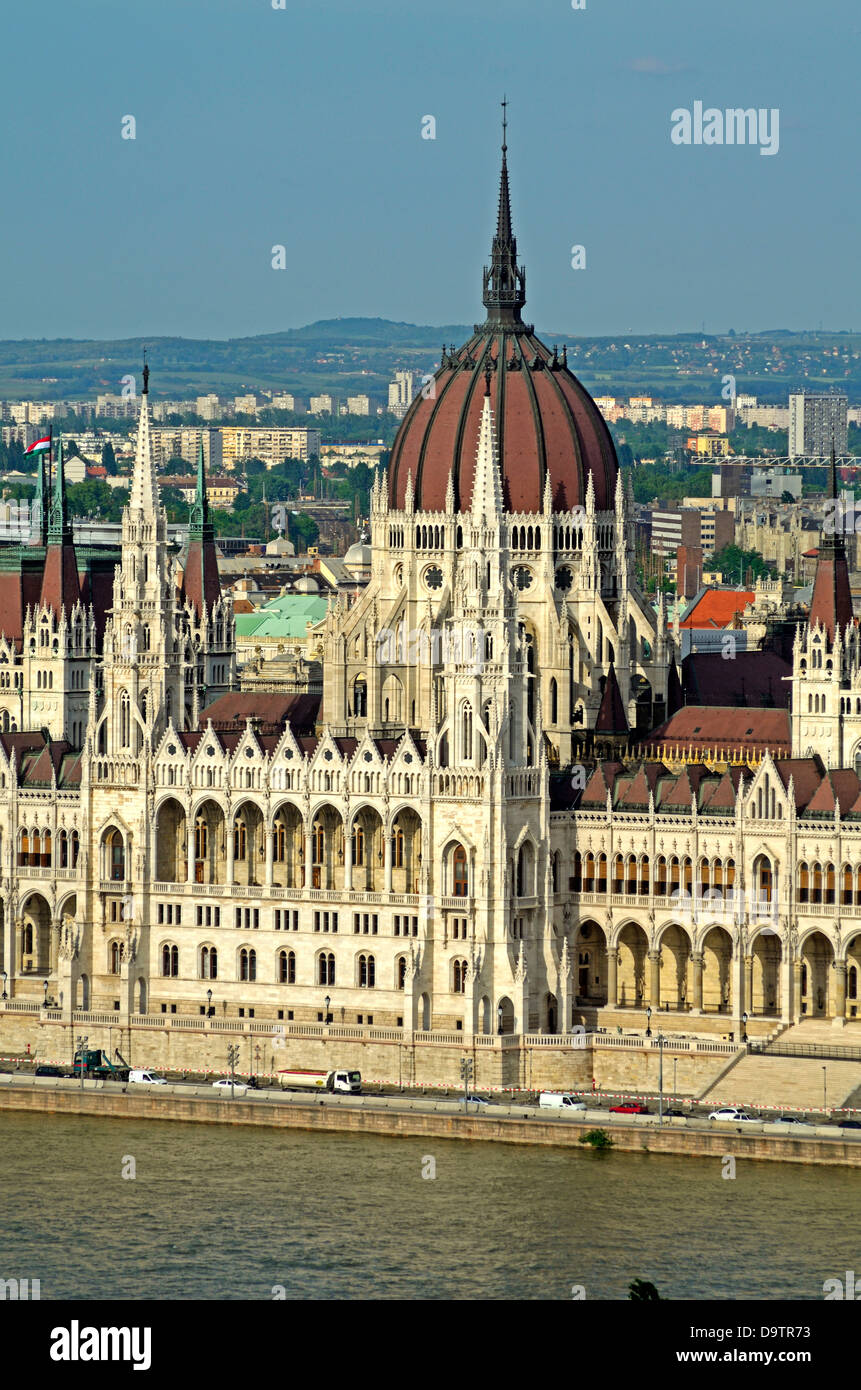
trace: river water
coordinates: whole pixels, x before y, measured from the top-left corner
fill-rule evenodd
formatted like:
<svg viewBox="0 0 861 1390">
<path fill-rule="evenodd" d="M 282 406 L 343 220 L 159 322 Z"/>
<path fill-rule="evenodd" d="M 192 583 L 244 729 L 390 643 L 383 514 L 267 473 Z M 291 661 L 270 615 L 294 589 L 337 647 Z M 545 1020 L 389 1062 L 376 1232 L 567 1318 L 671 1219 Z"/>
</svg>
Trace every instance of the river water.
<svg viewBox="0 0 861 1390">
<path fill-rule="evenodd" d="M 4 1199 L 0 1219 L 0 1278 L 39 1278 L 42 1299 L 270 1299 L 279 1285 L 288 1299 L 571 1299 L 573 1286 L 583 1286 L 587 1299 L 626 1299 L 628 1283 L 637 1277 L 654 1282 L 665 1299 L 821 1299 L 823 1281 L 861 1267 L 861 1235 L 857 1235 L 861 1172 L 739 1160 L 734 1180 L 723 1179 L 720 1160 L 518 1147 L 498 1144 L 321 1134 L 179 1123 L 0 1113 L 0 1169 Z"/>
</svg>

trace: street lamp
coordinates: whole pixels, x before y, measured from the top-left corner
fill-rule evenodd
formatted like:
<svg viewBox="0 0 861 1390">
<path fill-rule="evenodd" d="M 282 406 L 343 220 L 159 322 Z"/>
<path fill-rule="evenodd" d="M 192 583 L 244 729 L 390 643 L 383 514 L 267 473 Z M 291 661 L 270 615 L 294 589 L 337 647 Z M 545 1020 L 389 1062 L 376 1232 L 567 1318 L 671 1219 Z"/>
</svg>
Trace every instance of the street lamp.
<svg viewBox="0 0 861 1390">
<path fill-rule="evenodd" d="M 324 1009 L 325 1007 L 324 1022 L 325 1026 L 329 1026 L 330 1019 L 329 1010 L 331 1001 L 329 996 L 327 995 L 324 1000 Z"/>
<path fill-rule="evenodd" d="M 461 1059 L 461 1074 L 464 1084 L 464 1108 L 466 1113 L 468 1113 L 469 1086 L 472 1079 L 474 1067 L 473 1059 L 469 1057 L 465 1057 Z"/>
<path fill-rule="evenodd" d="M 748 1040 L 747 1035 L 747 1029 L 748 1015 L 745 1011 L 742 1015 L 742 1036 L 741 1041 L 746 1044 Z"/>
<path fill-rule="evenodd" d="M 207 1018 L 212 1017 L 213 1013 L 212 1003 L 211 1005 L 213 991 L 212 993 L 211 988 L 207 990 Z"/>
<path fill-rule="evenodd" d="M 827 1112 L 827 1070 L 826 1066 L 822 1066 L 823 1074 L 823 1109 Z"/>
<path fill-rule="evenodd" d="M 43 1007 L 47 1008 L 48 992 L 48 982 L 47 977 L 43 982 L 43 988 L 44 992 L 43 1001 Z"/>
<path fill-rule="evenodd" d="M 8 976 L 7 971 L 4 970 L 2 973 L 3 989 L 2 994 L 2 999 L 5 1000 L 8 998 L 6 987 L 7 980 Z"/>
<path fill-rule="evenodd" d="M 647 1026 L 645 1034 L 646 1037 L 651 1037 L 650 1021 L 652 1012 L 651 1006 L 647 1006 L 646 1010 Z"/>
<path fill-rule="evenodd" d="M 659 1053 L 659 1125 L 662 1125 L 663 1115 L 663 1052 L 664 1038 L 661 1032 L 658 1036 Z"/>
<path fill-rule="evenodd" d="M 497 1010 L 498 1034 L 502 1035 L 503 1006 L 500 1001 L 498 1005 Z"/>
<path fill-rule="evenodd" d="M 228 1062 L 231 1073 L 231 1099 L 235 1099 L 235 1068 L 239 1058 L 239 1045 L 233 1045 L 228 1047 Z"/>
<path fill-rule="evenodd" d="M 81 1086 L 83 1092 L 84 1086 L 86 1060 L 86 1050 L 88 1042 L 88 1036 L 79 1036 L 77 1040 L 77 1047 L 80 1055 L 81 1071 Z"/>
</svg>

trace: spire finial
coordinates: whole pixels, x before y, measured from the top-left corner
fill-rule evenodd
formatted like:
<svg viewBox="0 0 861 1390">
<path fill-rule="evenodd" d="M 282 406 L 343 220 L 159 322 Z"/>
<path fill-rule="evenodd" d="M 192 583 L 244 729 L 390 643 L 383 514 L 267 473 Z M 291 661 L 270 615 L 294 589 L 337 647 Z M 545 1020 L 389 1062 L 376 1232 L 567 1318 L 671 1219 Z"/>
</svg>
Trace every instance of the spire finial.
<svg viewBox="0 0 861 1390">
<path fill-rule="evenodd" d="M 517 330 L 522 321 L 520 311 L 525 302 L 525 272 L 517 263 L 517 247 L 512 228 L 507 163 L 507 96 L 501 104 L 503 109 L 502 134 L 503 138 L 496 234 L 493 238 L 490 267 L 484 270 L 483 287 L 483 301 L 488 311 L 486 326 L 495 329 L 500 327 Z"/>
<path fill-rule="evenodd" d="M 504 157 L 507 150 L 506 136 L 507 134 L 507 98 L 505 94 L 501 103 L 503 113 L 502 122 L 503 137 L 502 144 L 502 151 Z"/>
<path fill-rule="evenodd" d="M 144 345 L 143 352 L 143 394 L 148 394 L 149 367 L 147 361 L 147 350 Z"/>
</svg>

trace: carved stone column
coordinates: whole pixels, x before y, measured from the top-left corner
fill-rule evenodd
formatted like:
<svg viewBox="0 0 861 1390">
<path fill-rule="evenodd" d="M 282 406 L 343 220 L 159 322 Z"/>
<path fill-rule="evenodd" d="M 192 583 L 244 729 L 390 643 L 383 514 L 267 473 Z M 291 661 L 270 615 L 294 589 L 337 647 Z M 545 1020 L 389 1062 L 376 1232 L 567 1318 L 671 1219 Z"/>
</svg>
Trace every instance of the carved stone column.
<svg viewBox="0 0 861 1390">
<path fill-rule="evenodd" d="M 660 979 L 661 959 L 660 950 L 648 952 L 649 970 L 649 1003 L 654 1013 L 660 1009 Z"/>
<path fill-rule="evenodd" d="M 701 1015 L 703 1010 L 703 971 L 704 961 L 702 953 L 695 953 L 691 955 L 692 973 L 692 1014 Z"/>
<path fill-rule="evenodd" d="M 616 1007 L 618 1003 L 618 959 L 616 947 L 612 946 L 607 949 L 607 979 L 608 983 L 607 990 L 608 997 L 607 1001 L 609 1007 Z"/>
<path fill-rule="evenodd" d="M 845 1024 L 846 1003 L 847 965 L 845 961 L 834 960 L 833 964 L 834 976 L 834 1013 L 833 1022 L 835 1026 L 841 1027 Z"/>
</svg>

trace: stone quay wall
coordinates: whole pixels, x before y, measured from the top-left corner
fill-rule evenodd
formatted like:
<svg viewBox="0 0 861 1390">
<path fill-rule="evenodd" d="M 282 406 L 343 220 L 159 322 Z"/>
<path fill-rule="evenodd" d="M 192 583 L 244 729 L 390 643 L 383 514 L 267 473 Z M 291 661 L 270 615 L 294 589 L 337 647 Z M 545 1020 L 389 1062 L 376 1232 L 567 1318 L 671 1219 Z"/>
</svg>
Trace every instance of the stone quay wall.
<svg viewBox="0 0 861 1390">
<path fill-rule="evenodd" d="M 593 1088 L 631 1094 L 657 1089 L 660 1062 L 657 1040 L 582 1035 L 584 1045 L 550 1036 L 465 1038 L 450 1034 L 406 1033 L 392 1029 L 367 1029 L 302 1025 L 292 1031 L 244 1020 L 187 1026 L 166 1018 L 115 1020 L 109 1015 L 77 1015 L 64 1021 L 50 1010 L 25 1014 L 0 1009 L 0 1060 L 29 1056 L 71 1068 L 77 1038 L 86 1036 L 89 1049 L 100 1049 L 112 1056 L 117 1048 L 129 1064 L 163 1071 L 227 1073 L 227 1046 L 239 1044 L 238 1072 L 266 1075 L 290 1068 L 329 1070 L 339 1066 L 358 1070 L 367 1081 L 407 1086 L 461 1086 L 461 1061 L 466 1054 L 474 1060 L 473 1089 L 539 1090 L 543 1089 L 587 1091 Z M 666 1095 L 697 1096 L 723 1071 L 736 1053 L 730 1044 L 700 1040 L 667 1041 L 663 1047 L 663 1087 Z"/>
<path fill-rule="evenodd" d="M 312 1102 L 289 1103 L 176 1095 L 127 1093 L 90 1082 L 86 1089 L 7 1084 L 0 1086 L 0 1112 L 18 1111 L 39 1114 L 74 1114 L 97 1118 L 217 1123 L 420 1139 L 426 1144 L 433 1140 L 477 1140 L 537 1146 L 577 1147 L 587 1161 L 606 1161 L 608 1155 L 584 1153 L 578 1141 L 594 1124 L 562 1118 L 545 1119 L 542 1115 L 495 1117 L 454 1112 L 396 1110 L 327 1102 L 321 1097 Z M 656 1154 L 691 1155 L 723 1162 L 729 1153 L 734 1158 L 861 1168 L 861 1144 L 827 1137 L 802 1138 L 740 1131 L 737 1127 L 718 1132 L 678 1127 L 676 1123 L 658 1126 L 653 1116 L 646 1122 L 634 1122 L 612 1125 L 613 1148 L 618 1151 Z"/>
</svg>

